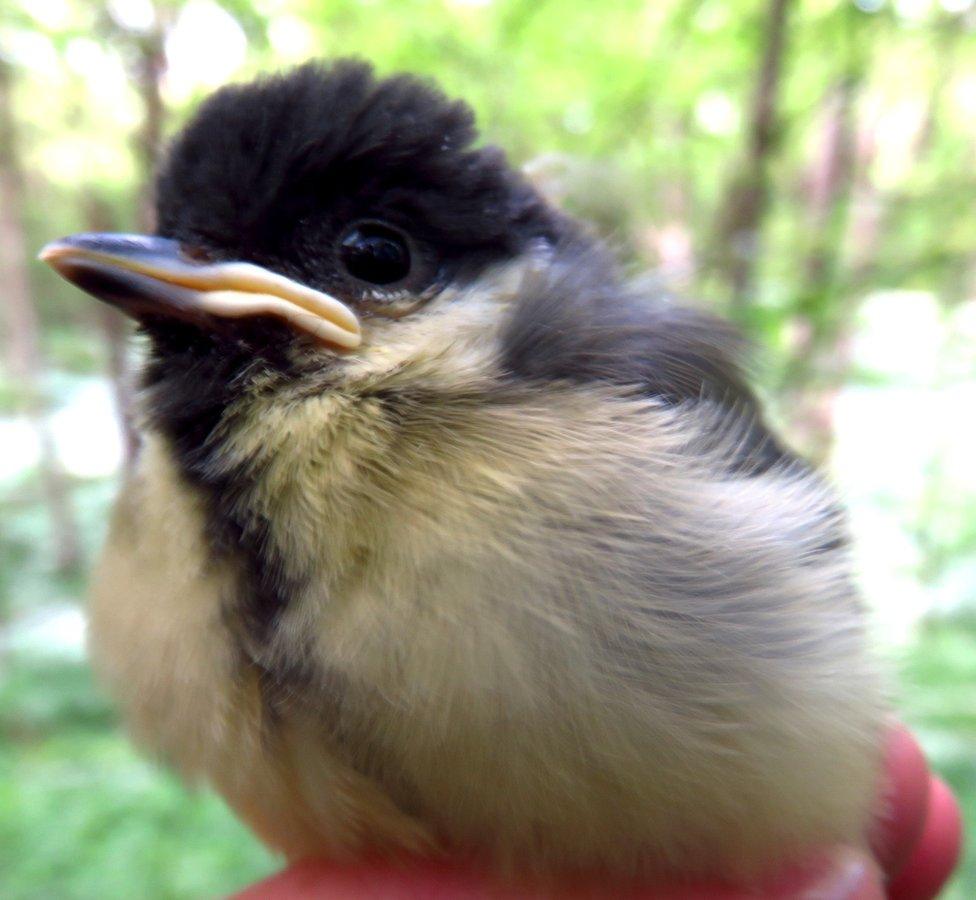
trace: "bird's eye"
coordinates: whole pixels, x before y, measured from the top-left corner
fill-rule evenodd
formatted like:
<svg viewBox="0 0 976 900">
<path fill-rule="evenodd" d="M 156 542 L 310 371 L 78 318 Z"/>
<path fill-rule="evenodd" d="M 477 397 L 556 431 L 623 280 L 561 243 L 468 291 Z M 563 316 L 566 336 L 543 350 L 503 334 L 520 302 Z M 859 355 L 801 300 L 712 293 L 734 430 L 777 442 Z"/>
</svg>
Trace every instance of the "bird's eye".
<svg viewBox="0 0 976 900">
<path fill-rule="evenodd" d="M 405 236 L 396 229 L 379 222 L 360 222 L 347 229 L 340 239 L 338 246 L 339 260 L 348 274 L 361 281 L 376 285 L 388 285 L 403 280 L 411 271 L 411 253 Z"/>
</svg>

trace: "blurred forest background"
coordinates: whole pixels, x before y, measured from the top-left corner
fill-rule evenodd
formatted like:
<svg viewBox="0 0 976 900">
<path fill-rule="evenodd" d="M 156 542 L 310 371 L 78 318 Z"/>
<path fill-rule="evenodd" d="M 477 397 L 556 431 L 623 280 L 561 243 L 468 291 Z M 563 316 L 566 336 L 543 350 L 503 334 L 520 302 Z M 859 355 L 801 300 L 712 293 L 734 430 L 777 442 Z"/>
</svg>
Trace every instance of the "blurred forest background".
<svg viewBox="0 0 976 900">
<path fill-rule="evenodd" d="M 488 140 L 503 144 L 549 194 L 595 223 L 633 264 L 654 267 L 667 283 L 736 319 L 757 340 L 757 374 L 778 422 L 796 446 L 829 468 L 851 506 L 860 576 L 876 617 L 880 644 L 898 674 L 896 702 L 967 809 L 971 830 L 968 860 L 947 895 L 976 898 L 976 337 L 976 7 L 973 0 L 176 0 L 5 0 L 0 9 L 0 514 L 0 894 L 6 898 L 197 897 L 220 895 L 277 866 L 212 795 L 191 792 L 131 750 L 84 666 L 84 577 L 102 537 L 117 475 L 130 453 L 131 377 L 138 351 L 120 317 L 71 288 L 33 260 L 38 248 L 51 238 L 83 230 L 138 230 L 151 227 L 151 173 L 167 137 L 213 86 L 316 56 L 360 55 L 381 69 L 426 72 L 474 104 Z"/>
</svg>

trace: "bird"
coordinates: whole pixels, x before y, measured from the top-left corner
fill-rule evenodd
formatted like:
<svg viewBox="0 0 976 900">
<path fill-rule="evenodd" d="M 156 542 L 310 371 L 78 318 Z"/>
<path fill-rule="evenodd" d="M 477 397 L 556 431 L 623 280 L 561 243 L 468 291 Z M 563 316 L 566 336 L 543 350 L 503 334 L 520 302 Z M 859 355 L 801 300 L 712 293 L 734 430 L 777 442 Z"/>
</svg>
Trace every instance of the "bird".
<svg viewBox="0 0 976 900">
<path fill-rule="evenodd" d="M 152 235 L 79 234 L 49 243 L 39 255 L 67 280 L 136 319 L 145 351 L 138 393 L 139 457 L 121 489 L 91 588 L 89 639 L 95 669 L 119 705 L 134 740 L 194 783 L 210 784 L 267 845 L 291 859 L 465 857 L 505 874 L 720 877 L 745 882 L 814 848 L 869 841 L 888 701 L 852 568 L 846 513 L 829 481 L 775 435 L 749 382 L 750 347 L 733 326 L 629 270 L 591 229 L 548 201 L 496 146 L 480 142 L 470 106 L 411 73 L 380 77 L 366 61 L 320 61 L 219 89 L 204 101 L 165 153 L 156 182 L 156 227 Z"/>
</svg>

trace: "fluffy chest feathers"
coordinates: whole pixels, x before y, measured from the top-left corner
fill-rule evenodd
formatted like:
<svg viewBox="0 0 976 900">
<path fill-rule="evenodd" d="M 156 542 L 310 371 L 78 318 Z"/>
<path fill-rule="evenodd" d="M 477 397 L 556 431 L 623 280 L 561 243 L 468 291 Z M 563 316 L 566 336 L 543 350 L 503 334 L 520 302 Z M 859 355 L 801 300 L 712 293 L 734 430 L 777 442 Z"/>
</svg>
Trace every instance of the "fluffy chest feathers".
<svg viewBox="0 0 976 900">
<path fill-rule="evenodd" d="M 161 439 L 152 439 L 138 479 L 128 490 L 95 592 L 93 631 L 96 654 L 146 741 L 215 783 L 271 843 L 293 854 L 427 843 L 474 848 L 505 864 L 547 869 L 594 865 L 629 871 L 652 867 L 753 869 L 769 847 L 858 838 L 873 791 L 874 751 L 881 712 L 850 585 L 835 552 L 838 525 L 831 499 L 813 477 L 783 469 L 744 479 L 726 470 L 727 447 L 701 448 L 701 414 L 589 388 L 485 397 L 385 391 L 357 397 L 337 393 L 255 411 L 252 427 L 237 427 L 213 461 L 212 486 L 186 483 Z M 116 596 L 125 583 L 130 607 L 119 617 Z"/>
<path fill-rule="evenodd" d="M 738 362 L 747 354 L 735 330 L 625 277 L 607 250 L 535 192 L 498 149 L 477 145 L 471 110 L 409 75 L 379 79 L 362 63 L 342 61 L 226 88 L 207 101 L 170 149 L 158 181 L 158 235 L 74 235 L 46 246 L 42 257 L 73 283 L 138 319 L 147 338 L 143 407 L 147 436 L 138 471 L 125 487 L 94 587 L 91 628 L 94 658 L 142 741 L 194 777 L 211 782 L 264 839 L 292 856 L 445 851 L 521 871 L 748 875 L 814 847 L 862 841 L 873 799 L 884 707 L 845 560 L 843 523 L 831 494 L 767 429 Z"/>
</svg>

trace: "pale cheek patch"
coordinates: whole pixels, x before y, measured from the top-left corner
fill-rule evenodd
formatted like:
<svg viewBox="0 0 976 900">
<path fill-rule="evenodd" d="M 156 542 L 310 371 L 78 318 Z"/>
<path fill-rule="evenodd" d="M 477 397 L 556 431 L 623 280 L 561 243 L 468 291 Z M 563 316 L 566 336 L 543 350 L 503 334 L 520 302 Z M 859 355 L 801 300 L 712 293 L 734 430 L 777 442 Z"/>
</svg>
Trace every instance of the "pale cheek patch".
<svg viewBox="0 0 976 900">
<path fill-rule="evenodd" d="M 357 352 L 344 359 L 341 366 L 343 383 L 358 389 L 374 381 L 391 386 L 403 381 L 435 387 L 460 389 L 493 377 L 498 373 L 501 331 L 509 309 L 518 299 L 527 280 L 536 276 L 545 263 L 544 255 L 533 251 L 518 259 L 490 268 L 466 288 L 448 288 L 417 312 L 399 319 L 368 318 L 363 321 L 363 341 Z"/>
</svg>

